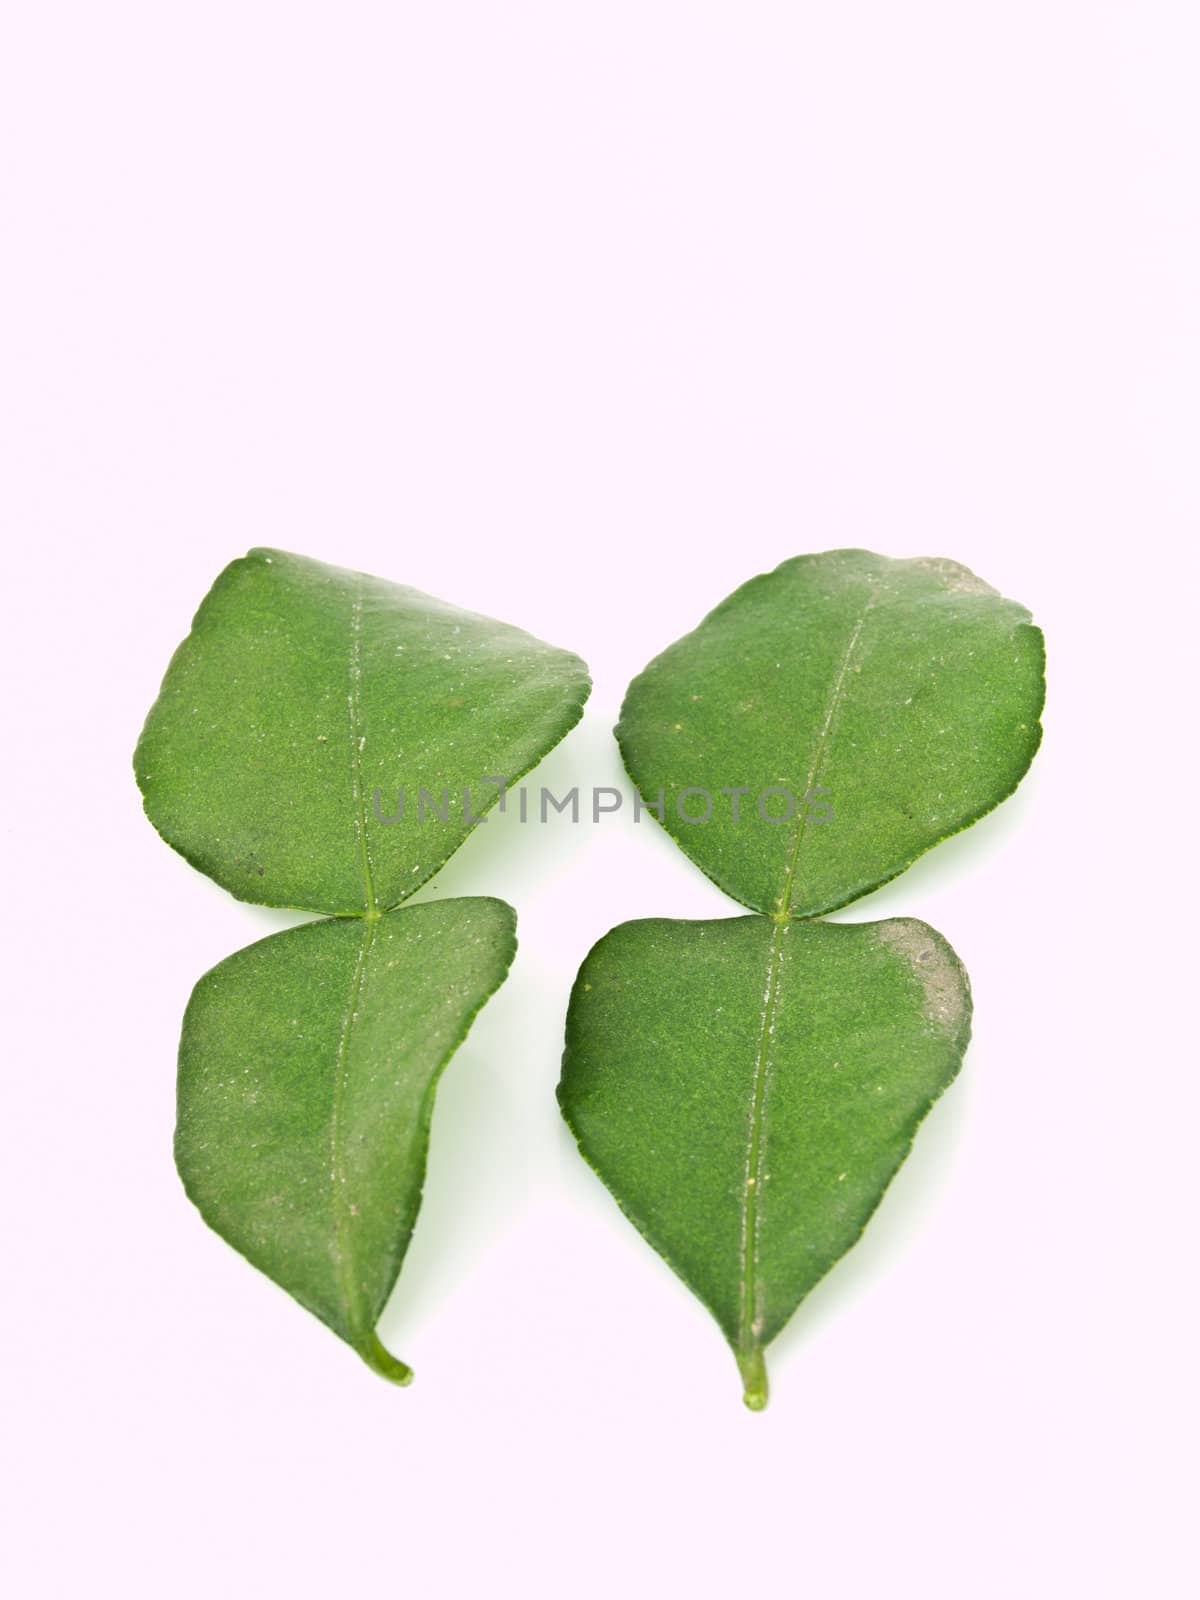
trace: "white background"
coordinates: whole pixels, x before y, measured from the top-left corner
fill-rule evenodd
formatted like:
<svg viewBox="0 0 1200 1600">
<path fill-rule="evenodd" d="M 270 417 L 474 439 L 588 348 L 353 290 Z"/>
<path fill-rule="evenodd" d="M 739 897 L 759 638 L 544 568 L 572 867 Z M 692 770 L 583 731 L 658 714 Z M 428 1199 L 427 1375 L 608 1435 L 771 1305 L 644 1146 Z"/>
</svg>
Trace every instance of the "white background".
<svg viewBox="0 0 1200 1600">
<path fill-rule="evenodd" d="M 5 1008 L 3 1358 L 14 1596 L 693 1595 L 1176 1597 L 1195 1595 L 1195 1053 L 1190 999 L 1195 709 L 1188 688 L 1200 434 L 1200 26 L 1192 0 L 736 4 L 54 4 L 9 7 L 1 38 L 0 499 L 6 544 Z M 1050 640 L 1046 745 L 1017 799 L 844 916 L 925 916 L 962 954 L 976 987 L 976 1043 L 868 1233 L 771 1349 L 772 1406 L 751 1416 L 717 1328 L 621 1217 L 574 1151 L 553 1103 L 566 993 L 583 953 L 614 922 L 643 915 L 718 916 L 736 912 L 653 825 L 482 827 L 427 893 L 499 893 L 520 909 L 519 961 L 443 1080 L 424 1213 L 382 1333 L 418 1376 L 394 1391 L 202 1226 L 171 1168 L 174 1051 L 183 1004 L 208 965 L 290 919 L 235 904 L 162 845 L 140 813 L 129 756 L 168 657 L 217 569 L 252 543 L 272 543 L 412 584 L 579 650 L 597 681 L 586 719 L 539 774 L 552 784 L 620 782 L 610 730 L 627 679 L 739 582 L 795 553 L 845 544 L 958 558 L 1034 610 Z"/>
</svg>

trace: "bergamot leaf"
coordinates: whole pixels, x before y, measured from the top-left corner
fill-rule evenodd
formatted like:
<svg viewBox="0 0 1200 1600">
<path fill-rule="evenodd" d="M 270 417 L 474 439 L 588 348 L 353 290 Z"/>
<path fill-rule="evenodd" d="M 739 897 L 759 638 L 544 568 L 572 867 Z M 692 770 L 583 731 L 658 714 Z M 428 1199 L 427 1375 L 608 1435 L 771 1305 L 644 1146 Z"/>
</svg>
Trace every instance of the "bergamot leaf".
<svg viewBox="0 0 1200 1600">
<path fill-rule="evenodd" d="M 136 749 L 135 769 L 147 814 L 166 842 L 240 899 L 337 915 L 389 909 L 418 889 L 457 848 L 500 793 L 496 781 L 515 782 L 576 724 L 591 684 L 579 658 L 505 624 L 464 611 L 408 588 L 276 550 L 255 549 L 220 573 L 171 662 Z"/>
<path fill-rule="evenodd" d="M 480 1007 L 504 980 L 515 949 L 515 915 L 505 903 L 489 898 L 465 898 L 408 907 L 376 916 L 316 921 L 265 939 L 226 958 L 198 981 L 185 1013 L 179 1056 L 176 1162 L 187 1192 L 213 1229 L 356 1349 L 377 1372 L 402 1384 L 412 1373 L 383 1348 L 374 1329 L 400 1270 L 420 1205 L 436 1082 Z"/>
<path fill-rule="evenodd" d="M 740 903 L 770 915 L 813 916 L 846 904 L 895 876 L 938 841 L 968 826 L 1013 792 L 1038 748 L 1044 689 L 1044 645 L 1025 608 L 1004 598 L 959 564 L 943 559 L 892 560 L 859 549 L 796 557 L 744 584 L 689 633 L 651 662 L 629 687 L 616 732 L 627 769 L 648 805 L 663 799 L 664 826 L 701 869 Z M 703 814 L 704 799 L 686 795 L 690 787 L 713 798 L 711 820 L 691 823 L 684 816 Z"/>
<path fill-rule="evenodd" d="M 919 1123 L 958 1070 L 969 1036 L 971 1007 L 967 976 L 947 943 L 926 924 L 906 918 L 859 925 L 746 917 L 712 921 L 643 920 L 620 925 L 599 941 L 582 964 L 570 1001 L 559 1102 L 584 1154 L 637 1228 L 711 1311 L 739 1361 L 747 1404 L 758 1410 L 767 1400 L 763 1351 L 816 1283 L 855 1243 L 909 1149 Z"/>
</svg>

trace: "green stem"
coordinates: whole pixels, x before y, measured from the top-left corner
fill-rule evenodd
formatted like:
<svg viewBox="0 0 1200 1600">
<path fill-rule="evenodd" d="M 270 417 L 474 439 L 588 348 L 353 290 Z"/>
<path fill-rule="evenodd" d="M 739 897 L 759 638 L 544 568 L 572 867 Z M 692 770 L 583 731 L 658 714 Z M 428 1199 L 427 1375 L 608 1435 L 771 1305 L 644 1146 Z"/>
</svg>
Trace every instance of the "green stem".
<svg viewBox="0 0 1200 1600">
<path fill-rule="evenodd" d="M 375 1372 L 392 1382 L 402 1386 L 408 1385 L 412 1381 L 413 1375 L 412 1369 L 390 1354 L 373 1332 L 364 1336 L 355 1347 L 362 1358 Z"/>
<path fill-rule="evenodd" d="M 744 1392 L 743 1397 L 745 1405 L 751 1410 L 760 1411 L 766 1407 L 768 1399 L 768 1382 L 764 1358 L 760 1347 L 756 1346 L 736 1354 L 742 1378 Z"/>
</svg>

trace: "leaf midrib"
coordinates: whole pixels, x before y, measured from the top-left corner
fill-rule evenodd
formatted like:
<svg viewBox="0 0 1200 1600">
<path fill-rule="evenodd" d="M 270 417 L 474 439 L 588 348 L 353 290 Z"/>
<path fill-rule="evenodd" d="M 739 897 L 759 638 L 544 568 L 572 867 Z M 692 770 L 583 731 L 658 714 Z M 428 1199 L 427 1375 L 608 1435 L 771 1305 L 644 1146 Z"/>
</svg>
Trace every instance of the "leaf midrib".
<svg viewBox="0 0 1200 1600">
<path fill-rule="evenodd" d="M 336 1059 L 330 1129 L 330 1161 L 331 1199 L 337 1279 L 347 1329 L 354 1339 L 371 1337 L 371 1317 L 362 1315 L 350 1234 L 342 1142 L 343 1105 L 348 1077 L 351 1035 L 358 1017 L 365 969 L 379 919 L 371 869 L 362 765 L 363 729 L 361 698 L 363 580 L 358 579 L 351 604 L 348 709 L 352 785 L 364 897 L 363 930 L 358 949 L 346 1008 L 341 1022 Z"/>
<path fill-rule="evenodd" d="M 762 1325 L 758 1305 L 759 1200 L 765 1166 L 766 1138 L 766 1095 L 769 1072 L 770 1045 L 778 1003 L 779 980 L 782 963 L 782 944 L 789 924 L 781 921 L 773 927 L 749 1112 L 749 1129 L 743 1183 L 741 1233 L 741 1290 L 739 1311 L 738 1352 L 746 1356 L 759 1347 Z"/>
<path fill-rule="evenodd" d="M 351 606 L 350 627 L 350 677 L 348 697 L 352 784 L 356 814 L 356 827 L 363 880 L 365 911 L 369 917 L 378 911 L 375 895 L 367 836 L 367 818 L 362 767 L 362 752 L 365 734 L 362 724 L 361 695 L 361 661 L 363 586 L 360 578 Z"/>
<path fill-rule="evenodd" d="M 739 1354 L 746 1362 L 760 1349 L 764 1310 L 760 1307 L 759 1258 L 762 1189 L 766 1175 L 767 1131 L 767 1094 L 771 1072 L 771 1048 L 779 1002 L 784 939 L 791 922 L 790 911 L 807 810 L 806 796 L 816 785 L 823 769 L 834 719 L 845 695 L 849 675 L 867 618 L 875 605 L 876 591 L 872 584 L 835 672 L 799 808 L 782 892 L 778 898 L 768 959 L 761 1023 L 752 1083 L 742 1200 L 739 1316 L 737 1345 Z"/>
<path fill-rule="evenodd" d="M 367 959 L 375 937 L 378 919 L 373 917 L 364 920 L 347 1002 L 340 1029 L 335 1068 L 330 1130 L 330 1171 L 335 1251 L 339 1291 L 342 1299 L 347 1328 L 353 1338 L 366 1337 L 371 1331 L 371 1318 L 358 1315 L 360 1297 L 354 1275 L 354 1259 L 349 1237 L 349 1218 L 343 1155 L 343 1106 L 349 1070 L 350 1038 L 358 1016 Z"/>
<path fill-rule="evenodd" d="M 835 717 L 845 696 L 849 675 L 868 615 L 874 609 L 876 593 L 873 583 L 869 589 L 867 598 L 853 628 L 834 677 L 822 725 L 819 732 L 808 774 L 797 811 L 797 816 L 783 888 L 777 902 L 777 916 L 782 919 L 789 916 L 808 807 L 806 798 L 817 785 L 827 757 L 829 738 Z"/>
</svg>

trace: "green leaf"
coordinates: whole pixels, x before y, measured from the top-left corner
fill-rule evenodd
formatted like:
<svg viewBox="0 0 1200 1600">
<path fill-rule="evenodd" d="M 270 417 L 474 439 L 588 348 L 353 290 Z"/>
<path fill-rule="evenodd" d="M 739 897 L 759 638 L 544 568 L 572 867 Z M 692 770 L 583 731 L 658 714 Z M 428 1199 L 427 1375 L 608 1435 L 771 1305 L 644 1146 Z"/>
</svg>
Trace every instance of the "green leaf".
<svg viewBox="0 0 1200 1600">
<path fill-rule="evenodd" d="M 908 1151 L 921 1118 L 958 1070 L 970 1033 L 968 978 L 949 946 L 934 930 L 911 918 L 855 925 L 780 921 L 753 916 L 701 922 L 654 919 L 622 924 L 599 941 L 581 967 L 569 1007 L 560 1103 L 581 1150 L 636 1226 L 714 1315 L 740 1363 L 747 1405 L 758 1410 L 768 1396 L 762 1351 L 821 1277 L 856 1241 Z"/>
<path fill-rule="evenodd" d="M 656 658 L 630 685 L 616 732 L 626 765 L 647 804 L 664 791 L 666 828 L 698 866 L 739 902 L 768 914 L 811 916 L 844 905 L 898 874 L 932 845 L 977 820 L 1014 790 L 1038 747 L 1044 690 L 1043 639 L 1026 612 L 954 562 L 937 559 L 893 560 L 856 549 L 797 557 L 739 587 L 691 633 Z M 711 821 L 688 823 L 679 817 L 680 796 L 687 788 L 704 789 L 714 798 Z M 763 800 L 763 810 L 785 820 L 764 822 L 757 803 L 769 789 L 789 791 L 796 810 L 778 793 Z M 703 815 L 703 797 L 683 795 L 684 813 Z M 721 789 L 743 789 L 734 821 L 734 797 Z"/>
<path fill-rule="evenodd" d="M 220 574 L 174 657 L 134 755 L 147 813 L 167 842 L 241 899 L 324 911 L 334 918 L 267 939 L 229 958 L 200 980 L 188 1006 L 180 1049 L 176 1159 L 186 1189 L 212 1227 L 354 1347 L 379 1373 L 403 1383 L 412 1375 L 384 1349 L 374 1331 L 405 1254 L 420 1201 L 435 1083 L 479 1007 L 502 981 L 515 949 L 513 912 L 499 901 L 472 899 L 394 910 L 439 868 L 496 799 L 578 721 L 590 686 L 582 661 L 516 630 L 401 587 L 279 551 L 254 550 Z"/>
<path fill-rule="evenodd" d="M 265 939 L 223 960 L 198 982 L 187 1007 L 180 1046 L 176 1159 L 186 1190 L 212 1228 L 356 1349 L 374 1370 L 399 1383 L 409 1382 L 411 1371 L 382 1348 L 374 1329 L 399 1272 L 419 1209 L 436 1082 L 478 1010 L 502 982 L 515 950 L 515 914 L 499 900 L 472 897 L 416 906 L 378 916 L 314 922 Z"/>
<path fill-rule="evenodd" d="M 458 847 L 500 791 L 489 779 L 515 782 L 576 724 L 591 685 L 580 659 L 507 625 L 454 608 L 414 590 L 275 550 L 256 549 L 227 567 L 216 580 L 170 665 L 137 747 L 135 769 L 148 816 L 167 842 L 240 899 L 342 915 L 389 908 L 416 891 Z M 405 789 L 404 816 L 396 817 L 398 789 Z M 420 820 L 421 788 L 431 801 Z"/>
</svg>

